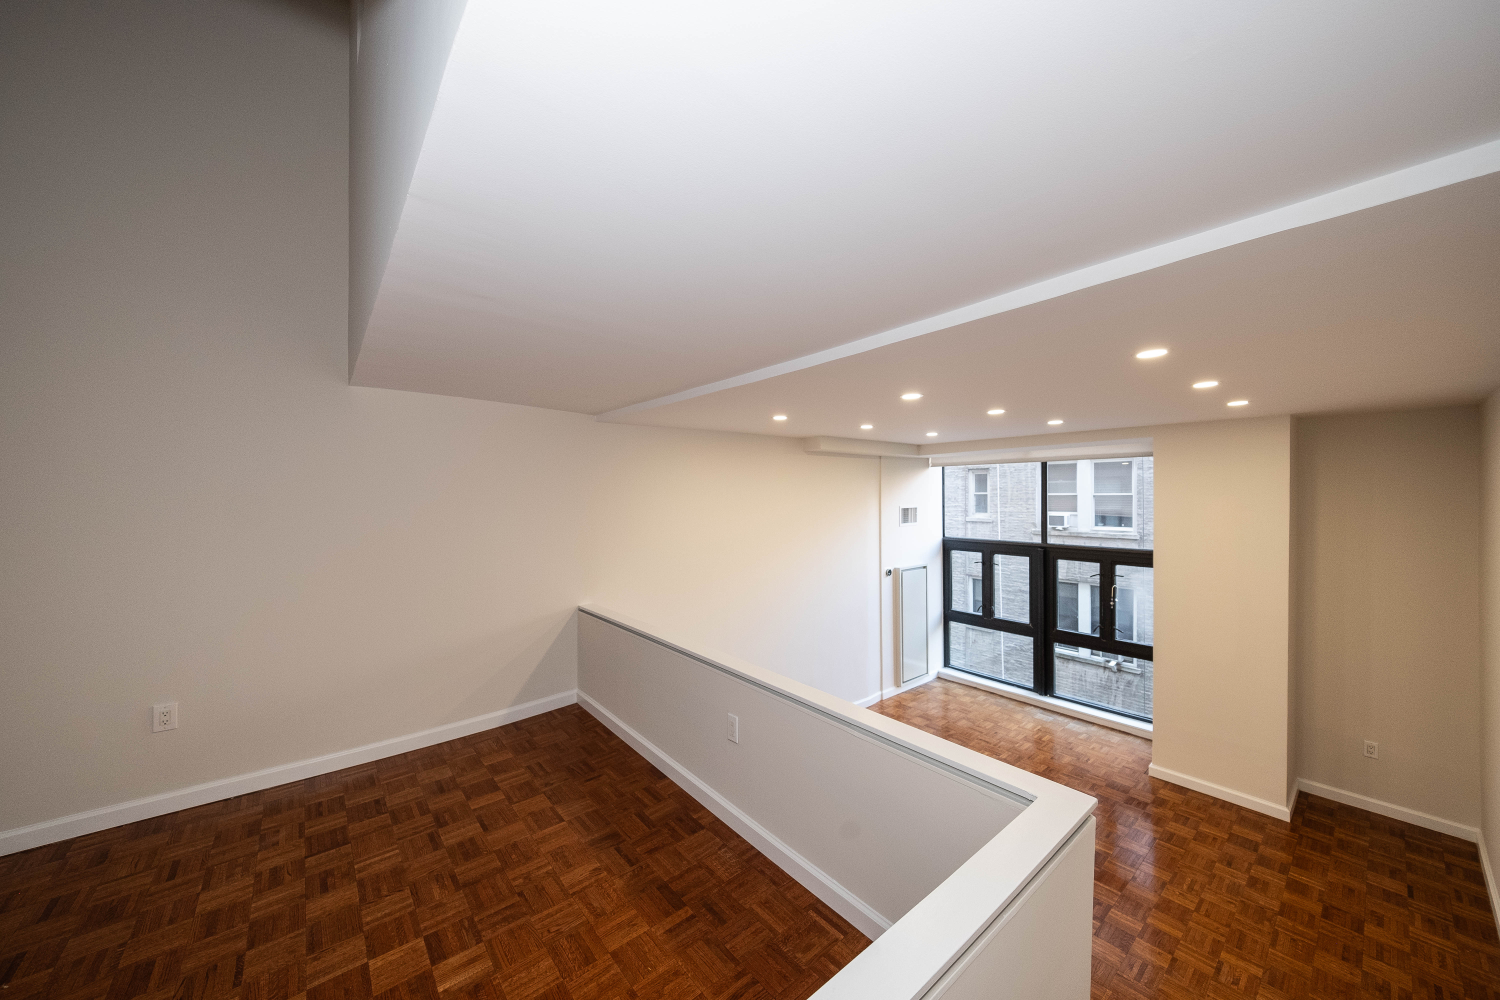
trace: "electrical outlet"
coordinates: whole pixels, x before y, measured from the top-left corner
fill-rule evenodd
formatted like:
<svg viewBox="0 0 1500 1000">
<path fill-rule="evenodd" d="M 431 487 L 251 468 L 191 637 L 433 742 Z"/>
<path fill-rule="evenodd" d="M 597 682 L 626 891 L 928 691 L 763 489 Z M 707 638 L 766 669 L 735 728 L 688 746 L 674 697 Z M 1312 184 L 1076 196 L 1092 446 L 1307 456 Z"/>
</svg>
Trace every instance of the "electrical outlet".
<svg viewBox="0 0 1500 1000">
<path fill-rule="evenodd" d="M 178 725 L 178 703 L 172 702 L 154 705 L 152 717 L 152 733 L 176 729 Z"/>
<path fill-rule="evenodd" d="M 1368 758 L 1378 759 L 1379 755 L 1378 742 L 1365 740 L 1364 743 L 1364 756 Z"/>
<path fill-rule="evenodd" d="M 727 736 L 728 740 L 735 743 L 739 743 L 739 721 L 737 715 L 733 714 L 728 714 Z"/>
</svg>

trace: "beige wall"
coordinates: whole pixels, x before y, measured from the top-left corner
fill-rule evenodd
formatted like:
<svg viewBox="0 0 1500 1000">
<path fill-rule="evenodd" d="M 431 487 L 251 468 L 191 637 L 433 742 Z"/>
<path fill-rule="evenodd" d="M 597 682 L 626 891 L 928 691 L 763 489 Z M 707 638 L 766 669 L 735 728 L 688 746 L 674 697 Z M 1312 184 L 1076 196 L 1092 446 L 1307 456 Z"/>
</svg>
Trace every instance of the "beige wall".
<svg viewBox="0 0 1500 1000">
<path fill-rule="evenodd" d="M 1491 899 L 1495 899 L 1494 865 L 1500 862 L 1500 389 L 1485 401 L 1482 412 L 1482 573 L 1482 626 L 1483 658 L 1481 692 L 1482 718 L 1481 770 L 1482 792 L 1482 848 L 1486 857 Z"/>
<path fill-rule="evenodd" d="M 1479 824 L 1480 738 L 1479 515 L 1480 425 L 1477 407 L 1460 407 L 1300 418 L 1297 422 L 1298 475 L 1294 484 L 1294 508 L 1301 548 L 1296 605 L 1298 772 L 1302 778 L 1470 827 Z M 1364 740 L 1379 742 L 1379 759 L 1363 756 Z"/>
<path fill-rule="evenodd" d="M 30 0 L 0 5 L 1 62 L 10 69 L 0 134 L 27 137 L 5 150 L 0 284 L 0 705 L 0 830 L 401 736 L 573 688 L 577 671 L 571 609 L 592 598 L 668 623 L 693 621 L 711 644 L 850 698 L 875 689 L 878 462 L 809 457 L 785 440 L 601 425 L 581 415 L 347 385 L 347 35 L 340 5 L 187 0 L 105 5 Z M 152 736 L 149 705 L 179 700 L 181 728 Z"/>
<path fill-rule="evenodd" d="M 1156 595 L 1155 724 L 1152 773 L 1276 814 L 1284 814 L 1289 773 L 1288 740 L 1291 419 L 1274 417 L 1152 428 L 1155 459 L 1156 519 L 1155 579 Z"/>
<path fill-rule="evenodd" d="M 596 470 L 580 465 L 571 487 L 590 495 L 582 602 L 593 602 L 695 638 L 699 646 L 731 653 L 849 700 L 859 700 L 878 690 L 878 462 L 873 459 L 839 459 L 805 454 L 798 439 L 588 423 L 600 450 Z"/>
</svg>

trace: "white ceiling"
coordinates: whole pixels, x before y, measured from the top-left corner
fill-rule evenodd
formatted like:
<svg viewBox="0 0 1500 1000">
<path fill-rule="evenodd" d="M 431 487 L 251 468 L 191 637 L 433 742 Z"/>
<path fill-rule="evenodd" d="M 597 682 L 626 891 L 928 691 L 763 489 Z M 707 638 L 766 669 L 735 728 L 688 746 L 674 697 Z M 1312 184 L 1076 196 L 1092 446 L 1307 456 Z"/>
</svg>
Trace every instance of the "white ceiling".
<svg viewBox="0 0 1500 1000">
<path fill-rule="evenodd" d="M 1050 278 L 1500 138 L 1500 4 L 1367 2 L 1122 5 L 1096 0 L 1065 4 L 783 2 L 469 3 L 459 27 L 353 378 L 354 382 L 598 413 L 684 391 L 867 337 Z M 1168 397 L 1184 376 L 1216 375 L 1253 393 L 1258 414 L 1472 397 L 1496 384 L 1495 184 L 1472 182 L 1258 240 L 799 372 L 627 415 L 626 420 L 794 434 L 857 434 L 850 422 L 873 421 L 883 439 L 923 441 L 933 419 L 944 436 L 1022 434 L 1068 385 L 1068 430 L 1223 416 L 1222 400 Z M 914 409 L 881 410 L 890 379 L 944 387 Z M 1174 353 L 1147 374 L 1122 350 L 1166 337 Z M 973 410 L 992 403 L 1010 409 L 1014 430 L 972 424 Z M 767 425 L 767 407 L 796 411 L 784 429 Z M 1149 391 L 1121 390 L 1120 378 L 1142 380 Z M 1397 360 L 1418 339 L 1419 357 Z"/>
<path fill-rule="evenodd" d="M 620 421 L 794 436 L 831 435 L 923 444 L 1277 414 L 1409 406 L 1477 398 L 1500 383 L 1500 173 L 1241 244 L 1004 313 L 784 375 L 620 416 Z M 1169 348 L 1167 357 L 1143 362 L 1133 355 L 1152 346 Z M 1193 390 L 1192 382 L 1218 380 L 1215 390 Z M 898 398 L 911 391 L 924 393 L 916 403 Z M 1234 399 L 1249 399 L 1248 407 L 1226 407 Z"/>
</svg>

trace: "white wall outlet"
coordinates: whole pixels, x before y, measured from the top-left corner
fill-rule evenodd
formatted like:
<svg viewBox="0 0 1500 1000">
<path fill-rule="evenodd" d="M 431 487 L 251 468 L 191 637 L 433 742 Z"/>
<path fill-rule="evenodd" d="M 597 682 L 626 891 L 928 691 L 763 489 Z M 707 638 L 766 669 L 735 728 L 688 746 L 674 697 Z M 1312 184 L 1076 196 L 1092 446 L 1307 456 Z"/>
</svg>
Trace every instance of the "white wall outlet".
<svg viewBox="0 0 1500 1000">
<path fill-rule="evenodd" d="M 728 714 L 727 729 L 727 736 L 728 740 L 735 743 L 739 743 L 739 720 L 736 714 Z"/>
<path fill-rule="evenodd" d="M 1365 740 L 1364 743 L 1364 756 L 1368 758 L 1378 759 L 1379 755 L 1379 751 L 1378 742 Z"/>
<path fill-rule="evenodd" d="M 152 733 L 176 729 L 178 725 L 178 703 L 172 702 L 154 705 L 152 717 Z"/>
</svg>

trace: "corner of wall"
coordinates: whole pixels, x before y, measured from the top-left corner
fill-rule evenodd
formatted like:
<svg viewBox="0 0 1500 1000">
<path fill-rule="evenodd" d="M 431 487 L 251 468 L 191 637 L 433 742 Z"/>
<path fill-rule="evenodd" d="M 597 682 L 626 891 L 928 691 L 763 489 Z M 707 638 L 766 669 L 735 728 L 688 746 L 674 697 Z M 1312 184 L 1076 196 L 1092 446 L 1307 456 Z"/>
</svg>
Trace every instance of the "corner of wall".
<svg viewBox="0 0 1500 1000">
<path fill-rule="evenodd" d="M 1481 520 L 1481 714 L 1481 814 L 1480 853 L 1492 907 L 1498 900 L 1492 860 L 1500 856 L 1500 389 L 1495 389 L 1484 402 L 1482 411 Z"/>
<path fill-rule="evenodd" d="M 896 652 L 895 594 L 894 575 L 886 576 L 886 571 L 921 565 L 928 567 L 928 677 L 933 676 L 943 660 L 941 471 L 931 466 L 926 458 L 880 457 L 879 522 L 881 609 L 879 668 L 874 700 L 903 687 Z M 905 506 L 917 506 L 918 518 L 915 524 L 900 524 L 899 509 Z"/>
<path fill-rule="evenodd" d="M 1289 616 L 1287 638 L 1287 732 L 1288 744 L 1286 782 L 1288 815 L 1293 814 L 1299 791 L 1298 778 L 1301 766 L 1300 744 L 1299 689 L 1302 669 L 1301 654 L 1301 621 L 1295 610 L 1299 606 L 1300 590 L 1299 579 L 1303 557 L 1303 529 L 1301 520 L 1298 489 L 1304 460 L 1300 439 L 1303 420 L 1293 415 L 1290 427 L 1290 498 L 1288 572 L 1288 598 Z"/>
<path fill-rule="evenodd" d="M 1290 566 L 1292 418 L 1286 417 L 1235 419 L 1162 427 L 1155 433 L 1157 638 L 1156 707 L 1151 774 L 1285 819 L 1289 797 L 1291 684 Z"/>
</svg>

